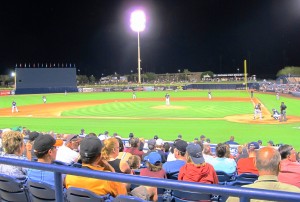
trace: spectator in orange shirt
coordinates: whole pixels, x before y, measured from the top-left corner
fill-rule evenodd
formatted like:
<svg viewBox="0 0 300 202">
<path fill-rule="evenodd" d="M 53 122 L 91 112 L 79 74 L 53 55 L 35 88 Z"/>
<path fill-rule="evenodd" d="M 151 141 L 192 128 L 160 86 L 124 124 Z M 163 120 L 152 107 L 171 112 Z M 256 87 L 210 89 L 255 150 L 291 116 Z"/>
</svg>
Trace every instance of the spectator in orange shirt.
<svg viewBox="0 0 300 202">
<path fill-rule="evenodd" d="M 87 177 L 70 175 L 68 174 L 65 179 L 66 188 L 73 187 L 81 188 L 89 190 L 99 195 L 104 195 L 109 194 L 114 197 L 119 196 L 117 195 L 123 194 L 127 195 L 127 191 L 125 185 L 119 182 L 117 182 Z M 80 146 L 80 154 L 82 161 L 82 169 L 87 169 L 99 171 L 113 171 L 114 169 L 110 166 L 106 160 L 102 159 L 101 153 L 102 145 L 101 141 L 97 137 L 90 135 L 88 135 L 81 141 Z"/>
</svg>

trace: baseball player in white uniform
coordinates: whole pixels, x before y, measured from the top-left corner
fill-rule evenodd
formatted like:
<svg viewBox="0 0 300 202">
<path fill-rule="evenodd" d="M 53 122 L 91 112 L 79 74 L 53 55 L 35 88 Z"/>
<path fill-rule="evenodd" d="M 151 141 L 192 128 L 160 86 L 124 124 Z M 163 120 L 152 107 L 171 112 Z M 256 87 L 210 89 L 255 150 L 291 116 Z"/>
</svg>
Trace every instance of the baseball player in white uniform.
<svg viewBox="0 0 300 202">
<path fill-rule="evenodd" d="M 133 92 L 132 97 L 132 99 L 136 99 L 136 95 L 135 92 Z"/>
<path fill-rule="evenodd" d="M 18 112 L 18 110 L 17 105 L 15 101 L 13 101 L 12 104 L 12 113 L 14 113 L 14 111 Z"/>
<path fill-rule="evenodd" d="M 208 91 L 208 98 L 211 99 L 212 99 L 211 91 Z"/>
<path fill-rule="evenodd" d="M 262 119 L 261 104 L 262 103 L 257 103 L 259 104 L 255 105 L 254 110 L 254 118 L 252 119 L 256 119 L 256 116 L 259 116 L 260 119 Z"/>
<path fill-rule="evenodd" d="M 166 105 L 170 105 L 170 95 L 167 93 L 165 96 L 166 101 Z"/>
</svg>

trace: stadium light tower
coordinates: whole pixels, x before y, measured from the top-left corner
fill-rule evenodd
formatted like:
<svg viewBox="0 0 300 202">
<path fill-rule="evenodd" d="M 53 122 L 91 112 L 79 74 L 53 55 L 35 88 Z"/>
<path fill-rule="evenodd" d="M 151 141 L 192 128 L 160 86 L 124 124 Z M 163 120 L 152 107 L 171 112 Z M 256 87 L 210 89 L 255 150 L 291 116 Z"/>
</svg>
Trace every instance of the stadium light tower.
<svg viewBox="0 0 300 202">
<path fill-rule="evenodd" d="M 13 72 L 11 72 L 11 77 L 15 78 L 14 79 L 14 87 L 16 91 L 16 71 Z"/>
<path fill-rule="evenodd" d="M 140 32 L 144 30 L 146 25 L 146 18 L 145 13 L 141 10 L 135 10 L 135 11 L 131 13 L 130 24 L 131 29 L 136 32 L 137 32 L 138 36 L 138 82 L 140 85 L 141 81 L 141 72 L 140 61 L 141 63 L 140 56 L 140 40 L 139 38 Z"/>
</svg>

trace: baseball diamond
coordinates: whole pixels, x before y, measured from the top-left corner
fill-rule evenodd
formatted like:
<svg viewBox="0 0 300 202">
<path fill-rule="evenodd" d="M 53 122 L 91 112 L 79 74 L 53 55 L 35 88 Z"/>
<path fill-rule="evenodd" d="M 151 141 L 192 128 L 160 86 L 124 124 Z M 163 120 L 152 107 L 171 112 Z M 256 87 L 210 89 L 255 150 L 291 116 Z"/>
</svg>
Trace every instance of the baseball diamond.
<svg viewBox="0 0 300 202">
<path fill-rule="evenodd" d="M 139 92 L 138 98 L 133 100 L 131 92 L 87 93 L 69 93 L 66 97 L 63 93 L 59 94 L 46 94 L 48 103 L 44 104 L 41 100 L 40 95 L 22 95 L 4 96 L 0 97 L 1 101 L 0 116 L 0 128 L 4 128 L 18 126 L 25 126 L 32 130 L 45 131 L 54 131 L 58 133 L 75 133 L 84 128 L 89 132 L 94 132 L 98 133 L 106 130 L 118 133 L 125 138 L 131 131 L 142 137 L 151 138 L 155 134 L 159 134 L 164 135 L 164 140 L 173 140 L 175 135 L 179 133 L 184 134 L 187 140 L 192 140 L 204 133 L 216 142 L 226 141 L 229 134 L 234 135 L 243 142 L 252 141 L 256 139 L 272 139 L 277 142 L 290 141 L 294 144 L 299 130 L 300 117 L 298 116 L 297 107 L 293 107 L 291 103 L 299 103 L 299 98 L 288 97 L 283 98 L 286 102 L 288 107 L 287 116 L 287 122 L 280 122 L 273 119 L 271 112 L 272 108 L 279 108 L 280 104 L 272 95 L 257 92 L 252 100 L 249 92 L 241 91 L 214 91 L 214 96 L 210 101 L 207 97 L 207 91 L 191 91 L 169 92 L 172 98 L 170 105 L 165 105 L 164 91 L 158 92 Z M 262 110 L 263 120 L 253 120 L 253 106 L 258 102 L 262 103 Z M 13 98 L 18 104 L 19 112 L 11 113 L 11 101 Z"/>
</svg>

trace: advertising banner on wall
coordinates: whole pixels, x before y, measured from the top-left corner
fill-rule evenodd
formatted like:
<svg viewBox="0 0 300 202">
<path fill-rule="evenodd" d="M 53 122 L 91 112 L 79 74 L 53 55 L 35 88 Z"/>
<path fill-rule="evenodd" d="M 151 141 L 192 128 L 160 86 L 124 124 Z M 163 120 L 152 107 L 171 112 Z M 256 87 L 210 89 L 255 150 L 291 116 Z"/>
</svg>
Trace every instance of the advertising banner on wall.
<svg viewBox="0 0 300 202">
<path fill-rule="evenodd" d="M 0 90 L 0 96 L 5 96 L 13 94 L 12 93 L 12 91 L 8 90 Z"/>
</svg>

